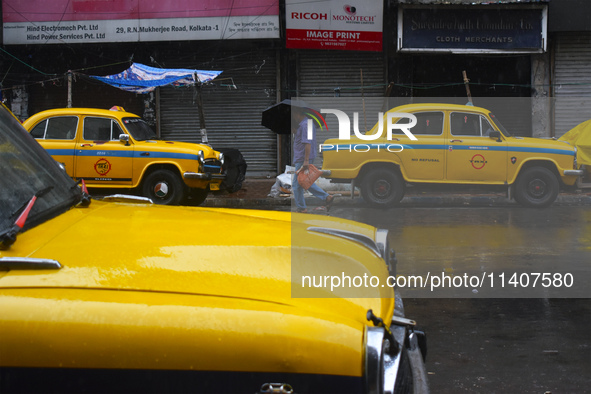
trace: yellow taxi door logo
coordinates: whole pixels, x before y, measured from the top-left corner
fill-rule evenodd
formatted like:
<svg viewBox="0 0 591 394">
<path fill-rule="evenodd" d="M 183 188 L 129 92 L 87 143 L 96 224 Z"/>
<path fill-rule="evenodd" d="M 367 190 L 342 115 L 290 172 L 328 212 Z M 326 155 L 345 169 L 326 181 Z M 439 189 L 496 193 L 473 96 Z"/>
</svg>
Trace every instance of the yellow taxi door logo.
<svg viewBox="0 0 591 394">
<path fill-rule="evenodd" d="M 110 163 L 106 160 L 107 159 L 102 158 L 95 163 L 94 168 L 96 172 L 100 175 L 105 175 L 110 171 L 111 167 Z"/>
<path fill-rule="evenodd" d="M 475 154 L 470 161 L 471 162 L 473 167 L 478 170 L 483 168 L 485 166 L 486 162 L 485 158 L 481 155 L 479 154 Z"/>
</svg>

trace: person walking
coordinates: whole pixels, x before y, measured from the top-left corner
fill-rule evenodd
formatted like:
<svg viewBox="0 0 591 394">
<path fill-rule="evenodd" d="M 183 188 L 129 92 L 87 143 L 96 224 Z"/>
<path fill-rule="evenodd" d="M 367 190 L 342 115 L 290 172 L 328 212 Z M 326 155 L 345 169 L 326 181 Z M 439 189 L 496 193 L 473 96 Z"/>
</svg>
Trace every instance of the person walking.
<svg viewBox="0 0 591 394">
<path fill-rule="evenodd" d="M 297 175 L 299 171 L 307 171 L 309 166 L 313 162 L 316 157 L 317 151 L 315 126 L 312 123 L 312 135 L 309 139 L 308 132 L 308 117 L 306 116 L 304 108 L 293 106 L 291 110 L 293 120 L 292 124 L 293 142 L 293 149 L 294 153 L 293 160 L 295 168 L 295 172 L 292 178 L 292 190 L 296 206 L 296 212 L 308 213 L 304 196 L 304 189 L 298 182 Z M 316 197 L 324 202 L 327 211 L 329 210 L 334 198 L 334 197 L 314 183 L 308 190 Z"/>
</svg>

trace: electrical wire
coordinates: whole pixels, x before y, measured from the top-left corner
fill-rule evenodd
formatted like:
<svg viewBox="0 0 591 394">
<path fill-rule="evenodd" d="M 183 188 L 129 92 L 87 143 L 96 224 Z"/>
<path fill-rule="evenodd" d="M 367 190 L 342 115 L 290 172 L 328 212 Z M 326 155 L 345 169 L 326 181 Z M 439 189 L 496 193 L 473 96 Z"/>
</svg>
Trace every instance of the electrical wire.
<svg viewBox="0 0 591 394">
<path fill-rule="evenodd" d="M 0 51 L 8 55 L 12 58 L 16 60 L 29 68 L 43 75 L 49 76 L 47 75 L 56 75 L 58 74 L 54 74 L 46 73 L 26 63 L 10 53 L 4 49 L 5 48 L 0 47 Z"/>
</svg>

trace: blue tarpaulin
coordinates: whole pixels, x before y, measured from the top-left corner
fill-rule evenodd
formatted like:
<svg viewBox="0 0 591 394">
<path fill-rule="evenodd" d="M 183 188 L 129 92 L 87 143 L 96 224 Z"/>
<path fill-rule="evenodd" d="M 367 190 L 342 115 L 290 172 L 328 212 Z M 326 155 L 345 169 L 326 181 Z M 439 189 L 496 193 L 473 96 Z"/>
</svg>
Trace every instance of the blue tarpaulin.
<svg viewBox="0 0 591 394">
<path fill-rule="evenodd" d="M 138 93 L 147 93 L 153 91 L 156 87 L 169 85 L 176 86 L 192 86 L 197 82 L 202 83 L 210 81 L 217 77 L 223 71 L 214 71 L 183 69 L 168 69 L 156 68 L 137 63 L 133 63 L 130 68 L 120 73 L 106 76 L 90 76 L 90 77 L 126 91 Z M 194 80 L 198 77 L 198 81 Z"/>
</svg>

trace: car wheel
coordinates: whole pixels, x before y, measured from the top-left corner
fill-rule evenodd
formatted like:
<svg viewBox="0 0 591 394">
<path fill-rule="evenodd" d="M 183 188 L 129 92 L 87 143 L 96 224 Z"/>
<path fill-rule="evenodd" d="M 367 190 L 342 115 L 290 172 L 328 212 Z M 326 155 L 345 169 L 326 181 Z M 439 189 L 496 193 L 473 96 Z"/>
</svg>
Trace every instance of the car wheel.
<svg viewBox="0 0 591 394">
<path fill-rule="evenodd" d="M 188 193 L 186 201 L 187 200 L 188 205 L 196 206 L 201 205 L 206 199 L 209 193 L 209 189 L 205 189 L 191 188 Z"/>
<path fill-rule="evenodd" d="M 549 206 L 556 200 L 559 190 L 559 183 L 557 178 L 553 172 L 546 168 L 542 167 L 532 167 L 523 171 L 517 178 L 515 186 L 515 197 L 516 201 L 525 206 L 536 207 L 540 208 Z"/>
<path fill-rule="evenodd" d="M 185 186 L 184 184 L 177 174 L 169 170 L 157 170 L 149 174 L 144 181 L 142 191 L 144 196 L 150 198 L 155 204 L 170 205 L 178 205 L 182 200 L 185 194 Z"/>
<path fill-rule="evenodd" d="M 379 168 L 370 171 L 363 179 L 361 187 L 361 193 L 364 200 L 372 206 L 385 208 L 399 203 L 404 195 L 405 185 L 401 176 L 397 171 L 385 168 Z"/>
</svg>

